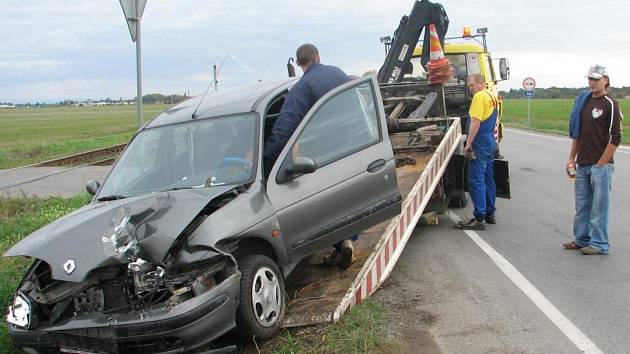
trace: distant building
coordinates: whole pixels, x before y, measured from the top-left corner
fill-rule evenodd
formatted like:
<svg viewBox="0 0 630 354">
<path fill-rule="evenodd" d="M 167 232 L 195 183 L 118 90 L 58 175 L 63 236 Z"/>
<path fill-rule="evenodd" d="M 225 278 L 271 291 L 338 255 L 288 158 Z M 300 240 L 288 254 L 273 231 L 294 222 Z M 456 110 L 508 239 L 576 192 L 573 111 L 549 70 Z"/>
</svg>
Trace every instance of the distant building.
<svg viewBox="0 0 630 354">
<path fill-rule="evenodd" d="M 16 108 L 14 105 L 10 104 L 0 104 L 0 109 L 3 109 Z"/>
</svg>

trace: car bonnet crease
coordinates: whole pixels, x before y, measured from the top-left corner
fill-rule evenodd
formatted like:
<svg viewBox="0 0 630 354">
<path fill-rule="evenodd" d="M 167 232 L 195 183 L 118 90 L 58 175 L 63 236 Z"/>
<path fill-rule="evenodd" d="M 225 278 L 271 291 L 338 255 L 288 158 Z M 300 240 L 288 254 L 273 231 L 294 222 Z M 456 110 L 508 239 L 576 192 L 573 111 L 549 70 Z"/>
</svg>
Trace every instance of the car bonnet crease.
<svg viewBox="0 0 630 354">
<path fill-rule="evenodd" d="M 193 219 L 215 198 L 235 187 L 233 186 L 216 186 L 216 187 L 192 190 L 183 190 L 157 193 L 102 203 L 89 205 L 54 222 L 33 233 L 8 250 L 3 256 L 27 256 L 43 260 L 50 265 L 53 279 L 77 282 L 84 281 L 91 270 L 119 263 L 129 263 L 129 255 L 139 256 L 156 263 L 162 262 L 172 244 Z"/>
</svg>

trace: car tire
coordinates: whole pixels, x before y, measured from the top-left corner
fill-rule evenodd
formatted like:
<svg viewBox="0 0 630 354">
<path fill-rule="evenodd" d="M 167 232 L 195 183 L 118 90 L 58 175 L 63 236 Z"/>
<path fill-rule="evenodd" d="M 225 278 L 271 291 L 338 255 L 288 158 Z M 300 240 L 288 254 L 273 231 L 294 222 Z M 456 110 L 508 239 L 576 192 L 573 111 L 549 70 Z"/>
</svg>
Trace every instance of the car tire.
<svg viewBox="0 0 630 354">
<path fill-rule="evenodd" d="M 466 195 L 466 191 L 453 191 L 450 197 L 449 202 L 449 207 L 454 208 L 463 208 L 467 206 L 468 204 L 468 199 Z"/>
<path fill-rule="evenodd" d="M 276 334 L 281 327 L 286 312 L 286 294 L 283 276 L 275 262 L 267 256 L 261 255 L 249 255 L 238 261 L 241 273 L 240 286 L 240 302 L 236 314 L 236 326 L 235 333 L 242 341 L 251 343 L 252 339 L 267 339 Z"/>
</svg>

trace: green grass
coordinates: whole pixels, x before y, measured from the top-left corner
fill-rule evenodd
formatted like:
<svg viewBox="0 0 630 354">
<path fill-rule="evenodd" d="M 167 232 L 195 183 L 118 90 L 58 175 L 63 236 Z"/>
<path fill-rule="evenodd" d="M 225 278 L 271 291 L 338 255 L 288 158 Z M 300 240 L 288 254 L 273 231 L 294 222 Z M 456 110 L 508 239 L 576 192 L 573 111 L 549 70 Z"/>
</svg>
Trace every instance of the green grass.
<svg viewBox="0 0 630 354">
<path fill-rule="evenodd" d="M 21 239 L 40 228 L 66 214 L 87 204 L 90 199 L 89 194 L 66 199 L 53 197 L 43 199 L 35 198 L 31 199 L 23 198 L 14 199 L 0 198 L 0 254 L 2 254 Z M 18 353 L 8 335 L 5 321 L 6 307 L 11 304 L 13 294 L 24 272 L 31 263 L 23 257 L 13 257 L 11 258 L 0 258 L 0 311 L 3 317 L 0 323 L 0 348 L 2 353 Z"/>
<path fill-rule="evenodd" d="M 563 135 L 568 135 L 568 128 L 569 116 L 573 103 L 573 99 L 532 99 L 530 109 L 530 129 Z M 511 99 L 504 102 L 504 110 L 503 121 L 505 125 L 517 128 L 528 128 L 527 109 L 527 100 L 523 99 Z M 626 144 L 630 144 L 630 123 L 627 119 L 622 122 L 622 143 Z M 617 101 L 619 101 L 622 112 L 630 113 L 630 99 L 622 99 Z"/>
<path fill-rule="evenodd" d="M 121 106 L 73 107 L 26 108 L 8 109 L 0 110 L 0 169 L 20 166 L 53 158 L 127 142 L 133 135 L 137 129 L 137 111 L 135 105 Z M 146 123 L 169 106 L 155 103 L 155 105 L 144 105 L 144 118 Z"/>
<path fill-rule="evenodd" d="M 300 329 L 285 330 L 280 341 L 275 347 L 264 351 L 278 354 L 311 353 L 394 353 L 400 351 L 399 345 L 394 340 L 387 337 L 384 332 L 384 326 L 383 309 L 374 301 L 370 299 L 355 307 L 348 313 L 344 315 L 338 323 L 322 327 L 318 330 L 308 329 L 304 330 Z"/>
</svg>

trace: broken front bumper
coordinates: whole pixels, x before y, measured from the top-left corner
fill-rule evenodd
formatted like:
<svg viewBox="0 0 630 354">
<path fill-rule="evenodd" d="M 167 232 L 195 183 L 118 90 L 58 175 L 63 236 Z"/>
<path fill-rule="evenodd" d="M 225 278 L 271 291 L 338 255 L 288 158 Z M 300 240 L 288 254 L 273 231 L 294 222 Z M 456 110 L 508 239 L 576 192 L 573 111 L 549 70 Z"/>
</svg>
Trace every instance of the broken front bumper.
<svg viewBox="0 0 630 354">
<path fill-rule="evenodd" d="M 238 296 L 240 273 L 232 275 L 209 291 L 168 309 L 153 310 L 120 315 L 104 315 L 98 318 L 75 319 L 60 325 L 36 330 L 25 330 L 13 325 L 9 324 L 9 332 L 16 346 L 26 352 L 47 353 L 60 351 L 98 353 L 171 353 L 192 349 L 211 341 L 235 327 L 235 312 L 238 305 Z"/>
</svg>

